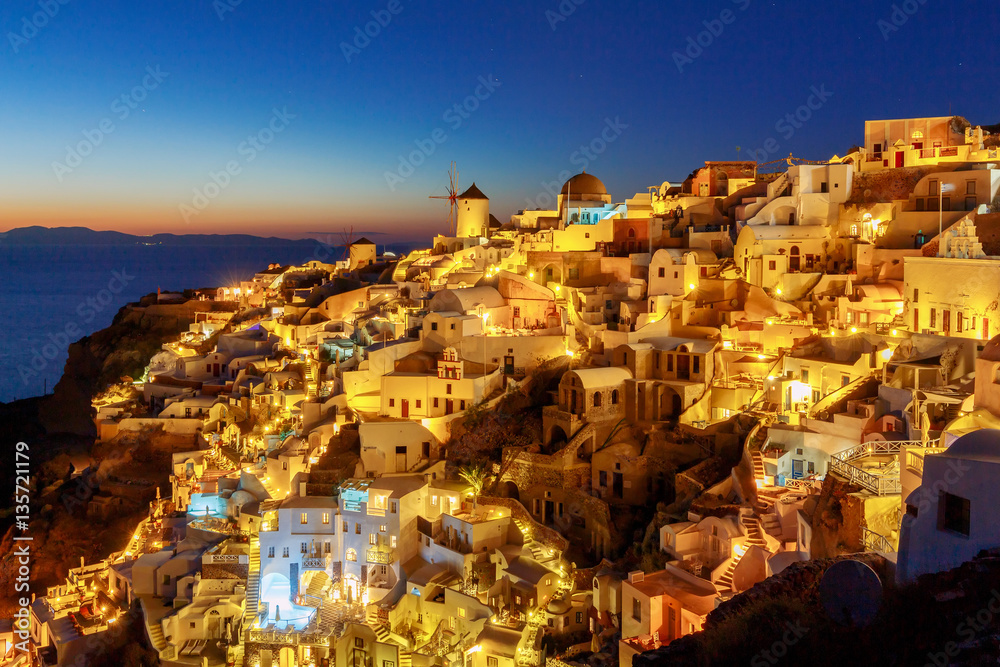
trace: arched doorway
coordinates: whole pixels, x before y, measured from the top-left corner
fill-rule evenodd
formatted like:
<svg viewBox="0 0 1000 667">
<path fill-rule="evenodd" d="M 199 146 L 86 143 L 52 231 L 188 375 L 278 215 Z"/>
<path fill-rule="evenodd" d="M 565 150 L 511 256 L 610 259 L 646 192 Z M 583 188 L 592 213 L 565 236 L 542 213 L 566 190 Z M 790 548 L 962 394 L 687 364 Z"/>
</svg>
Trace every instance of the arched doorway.
<svg viewBox="0 0 1000 667">
<path fill-rule="evenodd" d="M 568 436 L 562 427 L 558 426 L 554 426 L 550 433 L 549 444 L 552 445 L 559 443 L 568 443 Z"/>
<path fill-rule="evenodd" d="M 661 389 L 660 402 L 660 418 L 663 419 L 675 418 L 683 412 L 683 401 L 679 394 L 673 388 L 664 385 Z"/>
<path fill-rule="evenodd" d="M 519 501 L 519 490 L 516 484 L 511 481 L 506 481 L 499 484 L 498 491 L 501 497 L 510 498 Z"/>
<path fill-rule="evenodd" d="M 728 175 L 724 172 L 717 172 L 716 181 L 715 195 L 724 197 L 729 195 L 729 190 Z"/>
<path fill-rule="evenodd" d="M 789 270 L 793 272 L 798 272 L 800 269 L 800 250 L 798 245 L 791 247 L 790 251 L 789 264 Z"/>
</svg>

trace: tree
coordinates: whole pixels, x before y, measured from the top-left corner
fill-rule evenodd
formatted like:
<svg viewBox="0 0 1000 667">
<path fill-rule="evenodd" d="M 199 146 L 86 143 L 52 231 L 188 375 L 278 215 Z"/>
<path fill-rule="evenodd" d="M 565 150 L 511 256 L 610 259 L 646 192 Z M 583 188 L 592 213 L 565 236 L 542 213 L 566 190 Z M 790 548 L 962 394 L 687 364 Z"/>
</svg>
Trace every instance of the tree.
<svg viewBox="0 0 1000 667">
<path fill-rule="evenodd" d="M 477 511 L 478 499 L 482 492 L 489 474 L 488 464 L 484 461 L 475 461 L 462 466 L 458 469 L 458 473 L 459 477 L 469 484 L 472 489 L 473 497 L 473 516 Z"/>
</svg>

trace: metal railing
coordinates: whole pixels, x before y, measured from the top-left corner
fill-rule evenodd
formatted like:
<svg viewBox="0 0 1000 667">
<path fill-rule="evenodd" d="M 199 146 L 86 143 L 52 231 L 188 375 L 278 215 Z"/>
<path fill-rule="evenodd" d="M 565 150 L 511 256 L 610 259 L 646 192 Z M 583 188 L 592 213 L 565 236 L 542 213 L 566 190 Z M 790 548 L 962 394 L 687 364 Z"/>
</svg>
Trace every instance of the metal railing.
<svg viewBox="0 0 1000 667">
<path fill-rule="evenodd" d="M 851 483 L 861 486 L 880 496 L 901 493 L 902 488 L 898 475 L 893 477 L 877 475 L 861 469 L 846 461 L 833 457 L 830 462 L 830 470 L 844 478 Z"/>
<path fill-rule="evenodd" d="M 368 563 L 388 565 L 395 562 L 395 554 L 393 550 L 375 549 L 369 549 L 366 555 L 366 559 Z"/>
<path fill-rule="evenodd" d="M 866 551 L 876 551 L 886 553 L 891 553 L 896 552 L 896 548 L 891 543 L 888 538 L 880 534 L 870 530 L 866 527 L 862 527 L 862 539 L 863 545 Z"/>
</svg>

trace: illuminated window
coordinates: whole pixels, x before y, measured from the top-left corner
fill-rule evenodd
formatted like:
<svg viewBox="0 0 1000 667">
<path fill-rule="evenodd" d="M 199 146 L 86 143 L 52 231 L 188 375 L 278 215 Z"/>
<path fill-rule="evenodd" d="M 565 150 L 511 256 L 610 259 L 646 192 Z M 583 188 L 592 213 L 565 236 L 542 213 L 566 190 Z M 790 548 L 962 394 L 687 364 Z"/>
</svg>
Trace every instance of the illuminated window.
<svg viewBox="0 0 1000 667">
<path fill-rule="evenodd" d="M 357 558 L 356 551 L 350 547 L 346 552 L 345 556 L 347 561 L 356 562 Z"/>
<path fill-rule="evenodd" d="M 306 512 L 302 512 L 301 515 L 300 520 L 300 524 L 307 524 L 308 518 L 308 516 Z"/>
<path fill-rule="evenodd" d="M 369 544 L 374 546 L 377 542 L 377 535 L 374 533 L 370 533 L 369 536 Z"/>
<path fill-rule="evenodd" d="M 390 537 L 390 546 L 394 549 L 397 545 L 397 536 L 394 535 Z"/>
<path fill-rule="evenodd" d="M 437 506 L 438 502 L 438 496 L 436 495 L 432 495 L 431 498 L 431 502 L 432 506 Z"/>
<path fill-rule="evenodd" d="M 330 521 L 330 515 L 327 511 L 322 514 L 322 523 L 325 525 L 329 525 Z"/>
<path fill-rule="evenodd" d="M 458 610 L 459 617 L 462 618 L 466 618 L 466 610 L 464 607 L 460 607 Z"/>
<path fill-rule="evenodd" d="M 379 531 L 383 533 L 387 532 L 387 526 L 385 525 L 380 525 L 379 530 Z"/>
</svg>

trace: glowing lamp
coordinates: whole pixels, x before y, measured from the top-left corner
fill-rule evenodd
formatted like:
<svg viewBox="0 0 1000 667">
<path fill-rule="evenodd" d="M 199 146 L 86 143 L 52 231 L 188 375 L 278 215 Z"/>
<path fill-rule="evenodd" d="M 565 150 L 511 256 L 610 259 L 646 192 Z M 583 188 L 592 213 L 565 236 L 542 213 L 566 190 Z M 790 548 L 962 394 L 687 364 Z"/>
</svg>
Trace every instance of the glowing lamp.
<svg viewBox="0 0 1000 667">
<path fill-rule="evenodd" d="M 882 358 L 886 361 L 890 360 L 891 359 L 893 355 L 893 351 L 891 349 L 887 348 L 881 352 L 881 354 Z"/>
</svg>

